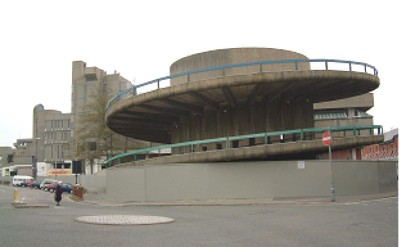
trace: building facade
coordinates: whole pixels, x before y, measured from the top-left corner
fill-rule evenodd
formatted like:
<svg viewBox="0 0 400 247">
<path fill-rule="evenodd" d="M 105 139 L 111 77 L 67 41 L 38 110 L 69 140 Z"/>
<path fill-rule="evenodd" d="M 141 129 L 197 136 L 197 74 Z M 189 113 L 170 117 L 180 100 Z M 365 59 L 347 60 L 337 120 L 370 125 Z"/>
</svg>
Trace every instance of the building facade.
<svg viewBox="0 0 400 247">
<path fill-rule="evenodd" d="M 71 125 L 70 121 L 71 115 L 68 113 L 63 113 L 57 110 L 46 110 L 42 104 L 39 104 L 34 107 L 33 114 L 33 120 L 32 145 L 34 148 L 32 155 L 34 157 L 33 164 L 33 168 L 37 173 L 33 175 L 48 175 L 55 174 L 64 169 L 69 170 L 71 165 L 70 141 L 71 129 Z"/>
<path fill-rule="evenodd" d="M 314 104 L 314 115 L 315 127 L 344 126 L 354 125 L 358 126 L 367 125 L 373 125 L 373 116 L 367 113 L 374 105 L 374 99 L 372 93 L 369 93 L 361 95 L 339 100 L 319 103 Z"/>
<path fill-rule="evenodd" d="M 72 83 L 71 106 L 71 132 L 70 149 L 73 159 L 90 161 L 85 170 L 88 173 L 94 173 L 101 169 L 101 157 L 106 157 L 111 155 L 115 152 L 122 152 L 145 144 L 138 142 L 137 141 L 112 132 L 106 126 L 104 120 L 104 113 L 106 105 L 111 97 L 117 93 L 133 86 L 131 82 L 123 77 L 118 73 L 109 74 L 105 71 L 96 67 L 87 67 L 85 62 L 81 61 L 74 61 L 72 64 Z"/>
<path fill-rule="evenodd" d="M 314 124 L 316 128 L 330 128 L 338 126 L 365 126 L 374 125 L 373 116 L 367 113 L 374 105 L 373 92 L 340 100 L 318 103 L 314 104 Z M 362 158 L 363 146 L 340 150 L 333 150 L 332 158 L 336 160 L 361 160 Z M 329 155 L 325 153 L 317 156 L 318 159 L 327 159 Z M 369 130 L 363 130 L 366 135 Z"/>
<path fill-rule="evenodd" d="M 73 61 L 72 66 L 72 80 L 71 113 L 63 113 L 57 110 L 48 110 L 41 104 L 36 105 L 33 110 L 32 133 L 32 138 L 18 139 L 13 148 L 4 146 L 0 149 L 2 172 L 2 176 L 9 175 L 13 173 L 43 176 L 62 175 L 72 174 L 72 160 L 87 160 L 92 157 L 96 163 L 88 166 L 83 172 L 94 173 L 101 169 L 101 162 L 102 156 L 112 155 L 114 151 L 123 152 L 134 148 L 143 147 L 146 143 L 121 136 L 111 132 L 106 132 L 106 139 L 99 129 L 104 118 L 105 105 L 112 96 L 122 90 L 132 87 L 132 83 L 117 73 L 109 74 L 105 71 L 96 67 L 87 67 L 84 61 Z"/>
<path fill-rule="evenodd" d="M 0 147 L 0 176 L 10 176 L 10 166 L 14 165 L 13 164 L 14 154 L 14 150 L 10 147 Z"/>
<path fill-rule="evenodd" d="M 40 104 L 34 107 L 33 122 L 33 142 L 36 147 L 35 150 L 35 155 L 38 161 L 53 162 L 53 163 L 64 160 L 71 160 L 71 155 L 69 146 L 71 133 L 71 114 L 62 112 L 55 110 L 46 110 L 43 105 Z"/>
</svg>

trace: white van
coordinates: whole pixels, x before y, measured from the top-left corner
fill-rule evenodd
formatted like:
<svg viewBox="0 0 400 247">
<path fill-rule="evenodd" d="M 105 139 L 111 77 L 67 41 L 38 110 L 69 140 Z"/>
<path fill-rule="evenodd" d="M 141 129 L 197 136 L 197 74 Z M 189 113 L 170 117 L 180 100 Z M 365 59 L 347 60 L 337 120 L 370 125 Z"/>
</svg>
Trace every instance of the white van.
<svg viewBox="0 0 400 247">
<path fill-rule="evenodd" d="M 21 186 L 21 184 L 26 183 L 30 180 L 33 180 L 33 177 L 31 176 L 15 175 L 13 178 L 12 182 L 13 186 Z"/>
</svg>

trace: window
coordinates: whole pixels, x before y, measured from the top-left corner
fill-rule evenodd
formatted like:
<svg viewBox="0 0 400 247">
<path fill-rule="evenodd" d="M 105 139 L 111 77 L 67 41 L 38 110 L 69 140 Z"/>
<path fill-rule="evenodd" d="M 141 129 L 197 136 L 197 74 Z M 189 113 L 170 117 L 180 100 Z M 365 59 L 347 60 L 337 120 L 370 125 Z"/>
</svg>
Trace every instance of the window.
<svg viewBox="0 0 400 247">
<path fill-rule="evenodd" d="M 251 146 L 255 145 L 255 138 L 249 138 L 249 146 Z"/>
<path fill-rule="evenodd" d="M 370 115 L 364 111 L 358 110 L 356 110 L 355 113 L 355 117 L 370 117 Z"/>
<path fill-rule="evenodd" d="M 330 111 L 323 111 L 315 112 L 314 114 L 314 118 L 315 120 L 332 119 L 343 119 L 348 118 L 348 115 L 346 110 L 332 110 Z"/>
<path fill-rule="evenodd" d="M 12 163 L 13 161 L 13 154 L 9 154 L 8 156 L 7 154 L 7 163 Z"/>
</svg>

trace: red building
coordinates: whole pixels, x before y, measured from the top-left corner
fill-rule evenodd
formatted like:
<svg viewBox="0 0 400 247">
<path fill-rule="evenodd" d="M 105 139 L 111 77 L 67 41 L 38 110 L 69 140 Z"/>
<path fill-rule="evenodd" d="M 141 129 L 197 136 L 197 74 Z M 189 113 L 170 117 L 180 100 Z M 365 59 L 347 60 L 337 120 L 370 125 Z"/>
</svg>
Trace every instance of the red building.
<svg viewBox="0 0 400 247">
<path fill-rule="evenodd" d="M 385 135 L 385 139 L 384 143 L 367 146 L 362 149 L 362 160 L 377 160 L 381 159 L 385 160 L 392 159 L 398 159 L 398 129 L 394 129 L 384 134 Z"/>
</svg>

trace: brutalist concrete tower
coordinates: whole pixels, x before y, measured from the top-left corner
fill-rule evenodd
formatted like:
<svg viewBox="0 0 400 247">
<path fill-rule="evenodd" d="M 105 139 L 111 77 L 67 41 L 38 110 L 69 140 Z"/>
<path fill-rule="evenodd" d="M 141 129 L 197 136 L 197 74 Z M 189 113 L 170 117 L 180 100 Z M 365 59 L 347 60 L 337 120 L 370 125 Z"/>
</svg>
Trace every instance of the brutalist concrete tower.
<svg viewBox="0 0 400 247">
<path fill-rule="evenodd" d="M 103 70 L 96 67 L 87 67 L 85 62 L 81 61 L 74 61 L 72 64 L 72 84 L 71 107 L 71 120 L 72 132 L 71 149 L 73 158 L 79 158 L 77 151 L 78 146 L 91 146 L 91 149 L 99 149 L 100 145 L 100 140 L 93 138 L 89 139 L 81 137 L 83 132 L 92 130 L 93 126 L 86 126 L 84 119 L 90 112 L 96 110 L 96 108 L 92 106 L 100 104 L 97 102 L 103 97 L 109 98 L 116 93 L 132 86 L 131 82 L 124 78 L 118 73 L 108 74 Z"/>
</svg>

